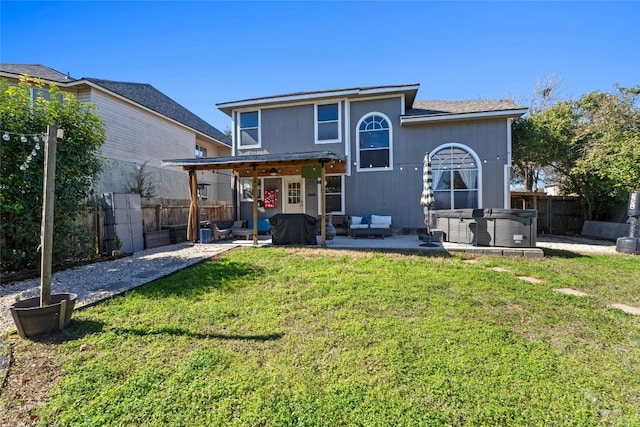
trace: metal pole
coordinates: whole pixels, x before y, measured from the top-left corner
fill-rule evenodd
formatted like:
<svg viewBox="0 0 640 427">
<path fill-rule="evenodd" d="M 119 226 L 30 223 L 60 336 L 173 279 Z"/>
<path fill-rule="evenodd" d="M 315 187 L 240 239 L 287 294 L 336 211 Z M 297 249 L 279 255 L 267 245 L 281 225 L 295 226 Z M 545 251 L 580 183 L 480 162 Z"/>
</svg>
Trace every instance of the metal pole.
<svg viewBox="0 0 640 427">
<path fill-rule="evenodd" d="M 41 232 L 41 282 L 40 305 L 45 306 L 50 304 L 51 286 L 51 272 L 54 216 L 55 183 L 56 163 L 57 126 L 48 126 L 47 130 L 48 135 L 45 144 L 44 175 L 43 184 L 43 202 Z"/>
</svg>

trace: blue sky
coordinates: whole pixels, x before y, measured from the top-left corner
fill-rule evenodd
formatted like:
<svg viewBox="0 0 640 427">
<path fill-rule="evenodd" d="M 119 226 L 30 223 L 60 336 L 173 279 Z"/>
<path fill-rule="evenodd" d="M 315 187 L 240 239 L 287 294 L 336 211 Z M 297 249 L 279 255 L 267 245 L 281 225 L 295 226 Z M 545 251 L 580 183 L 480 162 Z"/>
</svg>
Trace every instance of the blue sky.
<svg viewBox="0 0 640 427">
<path fill-rule="evenodd" d="M 40 63 L 77 78 L 86 77 L 149 83 L 221 130 L 230 126 L 230 119 L 216 109 L 215 103 L 302 91 L 376 85 L 421 83 L 417 99 L 501 99 L 509 96 L 528 107 L 536 81 L 554 74 L 562 79 L 566 97 L 577 98 L 593 90 L 613 91 L 615 83 L 628 87 L 640 83 L 640 2 L 507 2 L 383 2 L 273 2 L 161 1 L 64 2 L 0 1 L 0 61 L 7 63 Z"/>
</svg>

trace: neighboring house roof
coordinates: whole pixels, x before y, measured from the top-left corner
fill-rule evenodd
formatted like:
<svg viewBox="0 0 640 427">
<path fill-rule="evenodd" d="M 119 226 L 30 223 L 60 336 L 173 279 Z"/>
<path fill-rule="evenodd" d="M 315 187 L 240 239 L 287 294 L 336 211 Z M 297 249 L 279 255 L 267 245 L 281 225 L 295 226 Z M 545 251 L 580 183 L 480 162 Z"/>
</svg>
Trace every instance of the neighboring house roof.
<svg viewBox="0 0 640 427">
<path fill-rule="evenodd" d="M 2 63 L 0 66 L 0 72 L 5 72 L 11 74 L 19 75 L 26 74 L 30 76 L 39 78 L 55 82 L 64 83 L 75 81 L 76 80 L 58 71 L 40 64 L 8 64 Z"/>
<path fill-rule="evenodd" d="M 91 78 L 82 79 L 88 81 L 170 118 L 201 132 L 227 145 L 231 145 L 231 140 L 225 134 L 185 108 L 149 84 L 115 81 Z"/>
<path fill-rule="evenodd" d="M 57 83 L 62 87 L 83 84 L 93 84 L 114 93 L 206 135 L 226 145 L 231 145 L 231 140 L 222 132 L 167 96 L 149 84 L 114 81 L 94 78 L 74 79 L 51 68 L 37 64 L 4 64 L 0 65 L 0 75 L 16 75 L 27 74 L 32 77 L 40 78 Z"/>
<path fill-rule="evenodd" d="M 227 115 L 231 115 L 232 110 L 237 108 L 252 107 L 298 102 L 310 100 L 319 100 L 331 98 L 347 97 L 352 98 L 375 96 L 390 93 L 404 93 L 405 97 L 405 105 L 410 106 L 413 102 L 420 84 L 406 84 L 402 85 L 392 85 L 378 86 L 358 87 L 342 89 L 334 89 L 315 91 L 298 92 L 280 95 L 246 99 L 242 100 L 220 103 L 215 105 Z"/>
</svg>

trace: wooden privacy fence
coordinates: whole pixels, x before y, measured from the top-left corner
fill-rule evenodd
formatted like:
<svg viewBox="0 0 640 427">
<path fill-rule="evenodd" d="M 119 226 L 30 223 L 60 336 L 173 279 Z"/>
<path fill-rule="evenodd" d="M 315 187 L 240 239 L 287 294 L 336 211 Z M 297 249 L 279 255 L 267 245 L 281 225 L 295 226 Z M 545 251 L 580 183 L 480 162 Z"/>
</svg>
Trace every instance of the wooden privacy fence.
<svg viewBox="0 0 640 427">
<path fill-rule="evenodd" d="M 584 221 L 583 212 L 577 197 L 567 196 L 550 196 L 543 193 L 527 192 L 511 192 L 511 207 L 514 209 L 535 209 L 538 211 L 537 226 L 537 230 L 539 234 L 580 234 Z"/>
<path fill-rule="evenodd" d="M 159 230 L 163 227 L 187 224 L 188 220 L 189 205 L 190 201 L 186 200 L 163 199 L 157 198 L 145 198 L 141 200 L 142 204 L 143 231 L 146 232 Z M 229 220 L 233 219 L 233 207 L 231 202 L 207 201 L 200 201 L 200 220 L 216 221 Z"/>
<path fill-rule="evenodd" d="M 178 228 L 182 226 L 186 229 L 190 200 L 185 200 L 154 198 L 142 198 L 141 202 L 142 220 L 142 229 L 145 234 L 169 228 Z M 94 206 L 87 209 L 85 213 L 78 221 L 78 230 L 85 238 L 87 248 L 78 248 L 78 253 L 92 253 L 97 255 L 111 251 L 111 246 L 105 237 L 105 214 L 104 207 L 101 202 L 97 202 Z M 201 201 L 200 212 L 201 220 L 219 221 L 224 220 L 232 220 L 234 210 L 230 201 Z"/>
</svg>

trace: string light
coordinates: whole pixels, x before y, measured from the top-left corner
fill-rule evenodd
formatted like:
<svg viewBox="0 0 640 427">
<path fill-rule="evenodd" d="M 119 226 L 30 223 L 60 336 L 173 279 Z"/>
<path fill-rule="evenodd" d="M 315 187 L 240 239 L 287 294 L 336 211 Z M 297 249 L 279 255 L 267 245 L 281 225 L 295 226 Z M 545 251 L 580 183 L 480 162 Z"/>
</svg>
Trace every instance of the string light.
<svg viewBox="0 0 640 427">
<path fill-rule="evenodd" d="M 17 136 L 19 135 L 20 141 L 23 143 L 27 143 L 30 138 L 32 142 L 35 143 L 33 148 L 26 158 L 25 162 L 20 166 L 20 170 L 25 171 L 30 167 L 30 164 L 38 154 L 41 148 L 40 141 L 42 140 L 46 140 L 46 136 L 43 134 L 30 134 L 18 133 L 1 130 L 0 129 L 0 133 L 2 133 L 2 139 L 5 141 L 9 141 L 12 135 Z"/>
</svg>

